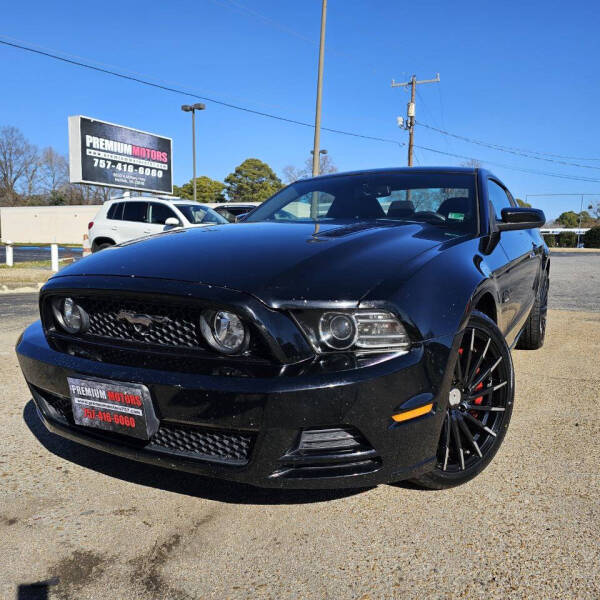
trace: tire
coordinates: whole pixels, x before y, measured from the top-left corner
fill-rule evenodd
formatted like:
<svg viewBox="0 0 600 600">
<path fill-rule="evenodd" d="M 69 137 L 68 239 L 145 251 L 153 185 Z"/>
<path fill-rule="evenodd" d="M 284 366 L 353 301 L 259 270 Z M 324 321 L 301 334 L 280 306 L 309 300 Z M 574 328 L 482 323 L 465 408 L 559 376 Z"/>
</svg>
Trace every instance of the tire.
<svg viewBox="0 0 600 600">
<path fill-rule="evenodd" d="M 517 349 L 534 350 L 541 348 L 544 344 L 546 328 L 547 314 L 547 308 L 549 284 L 549 278 L 547 273 L 544 273 L 540 282 L 537 296 L 525 326 L 520 336 L 516 347 Z"/>
<path fill-rule="evenodd" d="M 474 310 L 465 329 L 455 365 L 448 403 L 444 408 L 446 412 L 437 452 L 437 462 L 433 470 L 411 481 L 423 488 L 440 490 L 463 484 L 477 476 L 490 463 L 503 442 L 511 418 L 514 400 L 514 372 L 510 350 L 502 334 L 494 322 L 484 314 Z"/>
<path fill-rule="evenodd" d="M 92 251 L 93 253 L 98 252 L 105 249 L 110 247 L 114 245 L 114 244 L 107 242 L 99 244 L 98 245 L 94 247 Z"/>
</svg>

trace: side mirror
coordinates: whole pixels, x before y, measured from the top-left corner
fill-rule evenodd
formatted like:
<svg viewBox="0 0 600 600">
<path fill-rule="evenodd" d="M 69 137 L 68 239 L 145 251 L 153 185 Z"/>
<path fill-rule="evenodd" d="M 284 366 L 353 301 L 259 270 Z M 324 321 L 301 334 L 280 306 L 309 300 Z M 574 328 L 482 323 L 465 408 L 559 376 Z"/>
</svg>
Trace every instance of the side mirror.
<svg viewBox="0 0 600 600">
<path fill-rule="evenodd" d="M 166 219 L 164 223 L 166 226 L 177 227 L 181 225 L 180 220 L 175 217 L 170 217 Z"/>
<path fill-rule="evenodd" d="M 511 207 L 501 209 L 502 221 L 496 221 L 496 228 L 498 231 L 519 230 L 541 228 L 545 223 L 546 219 L 543 210 L 531 208 Z"/>
</svg>

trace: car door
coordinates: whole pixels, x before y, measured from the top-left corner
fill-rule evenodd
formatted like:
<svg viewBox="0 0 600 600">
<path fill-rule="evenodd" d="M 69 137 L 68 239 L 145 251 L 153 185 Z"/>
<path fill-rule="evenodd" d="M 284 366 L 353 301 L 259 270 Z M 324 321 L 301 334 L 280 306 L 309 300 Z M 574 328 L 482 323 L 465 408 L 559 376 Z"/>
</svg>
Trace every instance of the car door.
<svg viewBox="0 0 600 600">
<path fill-rule="evenodd" d="M 144 230 L 144 234 L 150 235 L 162 232 L 169 228 L 165 223 L 168 218 L 176 218 L 180 223 L 181 221 L 172 209 L 171 207 L 165 204 L 157 202 L 149 202 L 148 222 Z"/>
<path fill-rule="evenodd" d="M 501 295 L 502 309 L 507 327 L 507 333 L 516 328 L 520 328 L 528 314 L 535 298 L 535 283 L 539 265 L 539 255 L 535 251 L 535 245 L 529 232 L 525 230 L 503 231 L 500 235 L 500 244 L 508 258 L 508 262 L 504 277 L 505 281 Z M 509 192 L 496 180 L 488 178 L 488 197 L 494 209 L 494 215 L 495 221 L 501 221 L 501 209 L 516 206 Z"/>
<path fill-rule="evenodd" d="M 139 238 L 149 234 L 146 231 L 148 223 L 148 202 L 144 201 L 129 200 L 124 203 L 123 215 L 121 223 L 119 224 L 122 241 L 126 241 Z"/>
<path fill-rule="evenodd" d="M 122 202 L 113 203 L 109 209 L 106 216 L 106 220 L 98 223 L 94 231 L 94 236 L 103 237 L 107 237 L 113 240 L 117 244 L 125 241 L 122 235 L 121 223 L 124 203 Z"/>
</svg>

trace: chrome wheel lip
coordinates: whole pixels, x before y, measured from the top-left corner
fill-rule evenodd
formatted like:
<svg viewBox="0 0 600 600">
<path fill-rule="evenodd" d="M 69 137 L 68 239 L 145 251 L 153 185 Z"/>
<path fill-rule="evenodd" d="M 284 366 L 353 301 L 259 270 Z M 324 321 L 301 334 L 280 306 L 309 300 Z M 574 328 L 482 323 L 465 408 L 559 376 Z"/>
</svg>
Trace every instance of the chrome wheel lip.
<svg viewBox="0 0 600 600">
<path fill-rule="evenodd" d="M 447 473 L 458 473 L 467 471 L 483 460 L 496 444 L 496 440 L 502 428 L 509 403 L 509 386 L 510 368 L 503 359 L 503 354 L 495 340 L 486 331 L 473 327 L 466 327 L 456 364 L 438 450 L 438 468 Z"/>
</svg>

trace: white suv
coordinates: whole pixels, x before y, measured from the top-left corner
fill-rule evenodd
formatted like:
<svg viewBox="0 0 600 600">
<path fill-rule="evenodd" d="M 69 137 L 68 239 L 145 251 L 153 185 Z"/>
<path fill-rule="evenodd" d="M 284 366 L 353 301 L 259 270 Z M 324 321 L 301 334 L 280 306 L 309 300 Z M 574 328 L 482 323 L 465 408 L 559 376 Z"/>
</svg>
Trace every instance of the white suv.
<svg viewBox="0 0 600 600">
<path fill-rule="evenodd" d="M 141 197 L 137 198 L 117 198 L 106 202 L 89 225 L 89 239 L 92 253 L 113 245 L 165 231 L 177 227 L 190 227 L 229 223 L 226 219 L 209 207 L 196 202 L 173 197 L 168 199 L 157 197 Z"/>
</svg>

